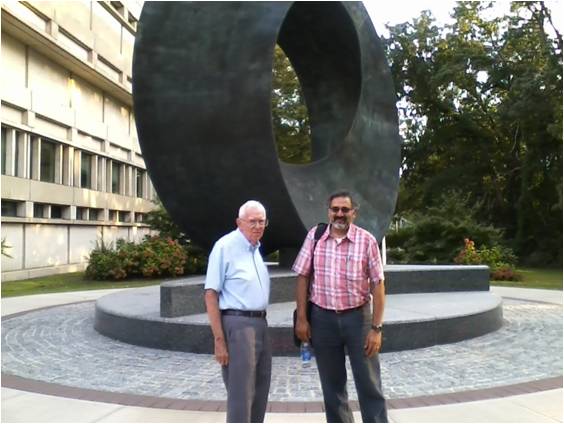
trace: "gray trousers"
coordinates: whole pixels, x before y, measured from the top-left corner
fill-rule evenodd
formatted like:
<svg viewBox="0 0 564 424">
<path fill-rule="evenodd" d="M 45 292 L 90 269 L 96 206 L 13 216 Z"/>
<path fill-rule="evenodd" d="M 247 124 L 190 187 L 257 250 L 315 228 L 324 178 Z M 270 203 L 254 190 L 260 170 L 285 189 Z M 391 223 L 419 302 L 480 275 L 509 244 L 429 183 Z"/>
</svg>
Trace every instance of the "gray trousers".
<svg viewBox="0 0 564 424">
<path fill-rule="evenodd" d="M 229 356 L 229 364 L 222 367 L 222 374 L 227 392 L 227 422 L 263 422 L 267 406 L 271 377 L 272 355 L 271 344 L 268 335 L 267 322 L 265 318 L 256 318 L 226 315 L 221 317 Z"/>
<path fill-rule="evenodd" d="M 340 314 L 322 309 L 313 304 L 312 311 L 312 341 L 322 388 L 327 422 L 354 422 L 353 414 L 348 403 L 348 396 L 346 388 L 347 376 L 345 364 L 345 348 L 349 357 L 359 401 L 363 422 L 387 422 L 387 409 L 381 386 L 380 366 L 378 355 L 368 358 L 364 355 L 364 343 L 372 322 L 372 315 L 368 304 L 364 307 L 357 310 Z"/>
</svg>

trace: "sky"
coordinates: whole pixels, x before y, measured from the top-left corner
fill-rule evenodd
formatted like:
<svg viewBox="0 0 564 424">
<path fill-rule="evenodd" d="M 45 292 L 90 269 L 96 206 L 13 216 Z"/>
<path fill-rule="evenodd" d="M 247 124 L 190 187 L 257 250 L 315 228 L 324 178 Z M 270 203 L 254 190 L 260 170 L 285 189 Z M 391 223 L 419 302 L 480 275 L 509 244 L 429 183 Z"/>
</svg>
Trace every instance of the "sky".
<svg viewBox="0 0 564 424">
<path fill-rule="evenodd" d="M 426 9 L 431 10 L 432 14 L 438 22 L 445 23 L 449 21 L 449 16 L 457 1 L 447 0 L 398 0 L 381 2 L 381 1 L 368 0 L 363 2 L 370 16 L 379 35 L 389 35 L 385 29 L 385 23 L 396 24 L 410 21 L 420 15 L 421 11 Z M 564 10 L 563 6 L 564 0 L 548 0 L 544 2 L 550 10 L 555 26 L 561 33 L 564 26 Z M 510 1 L 505 0 L 498 0 L 495 7 L 503 13 L 508 10 Z"/>
<path fill-rule="evenodd" d="M 446 22 L 456 2 L 450 0 L 446 1 L 428 0 L 398 0 L 381 2 L 369 0 L 363 2 L 373 22 L 378 34 L 388 34 L 385 30 L 385 24 L 396 24 L 410 21 L 420 15 L 422 10 L 429 9 L 438 21 L 442 22 Z"/>
</svg>

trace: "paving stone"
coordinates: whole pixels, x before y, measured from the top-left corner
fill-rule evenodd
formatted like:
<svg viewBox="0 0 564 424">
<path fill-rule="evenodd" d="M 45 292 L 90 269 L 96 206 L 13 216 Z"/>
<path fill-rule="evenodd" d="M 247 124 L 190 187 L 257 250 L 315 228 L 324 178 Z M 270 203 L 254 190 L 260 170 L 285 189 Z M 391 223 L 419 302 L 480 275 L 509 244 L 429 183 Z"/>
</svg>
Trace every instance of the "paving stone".
<svg viewBox="0 0 564 424">
<path fill-rule="evenodd" d="M 2 319 L 2 371 L 8 374 L 70 386 L 96 390 L 180 399 L 224 400 L 226 395 L 219 367 L 211 355 L 196 354 L 152 349 L 130 345 L 101 336 L 93 329 L 94 303 L 80 303 L 31 312 L 9 319 Z M 452 393 L 469 390 L 496 387 L 558 376 L 562 375 L 562 306 L 505 299 L 504 304 L 505 325 L 494 333 L 457 343 L 407 351 L 381 354 L 383 388 L 387 397 L 391 399 Z M 311 368 L 303 368 L 296 352 L 296 357 L 274 357 L 270 401 L 321 401 L 322 396 L 314 358 Z M 348 391 L 351 399 L 357 399 L 351 371 L 348 367 L 349 380 Z"/>
</svg>

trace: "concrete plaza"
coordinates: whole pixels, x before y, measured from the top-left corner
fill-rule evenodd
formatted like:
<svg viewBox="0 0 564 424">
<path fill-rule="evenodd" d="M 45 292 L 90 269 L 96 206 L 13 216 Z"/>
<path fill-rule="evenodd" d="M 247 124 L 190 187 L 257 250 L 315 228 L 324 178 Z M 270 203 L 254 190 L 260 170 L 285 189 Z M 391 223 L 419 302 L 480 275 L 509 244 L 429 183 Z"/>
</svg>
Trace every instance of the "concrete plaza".
<svg viewBox="0 0 564 424">
<path fill-rule="evenodd" d="M 114 341 L 97 334 L 91 327 L 94 300 L 110 291 L 89 291 L 2 299 L 2 339 L 2 422 L 221 422 L 225 420 L 224 405 L 225 393 L 217 367 L 210 355 L 200 355 L 143 348 Z M 506 326 L 494 333 L 459 343 L 409 351 L 382 354 L 384 388 L 390 400 L 390 420 L 398 422 L 562 422 L 562 291 L 555 291 L 493 287 L 491 291 L 504 298 Z M 324 416 L 319 408 L 320 394 L 315 369 L 301 370 L 295 357 L 278 357 L 274 362 L 270 412 L 265 419 L 269 422 L 324 422 Z M 353 399 L 357 396 L 351 383 L 349 393 Z"/>
</svg>

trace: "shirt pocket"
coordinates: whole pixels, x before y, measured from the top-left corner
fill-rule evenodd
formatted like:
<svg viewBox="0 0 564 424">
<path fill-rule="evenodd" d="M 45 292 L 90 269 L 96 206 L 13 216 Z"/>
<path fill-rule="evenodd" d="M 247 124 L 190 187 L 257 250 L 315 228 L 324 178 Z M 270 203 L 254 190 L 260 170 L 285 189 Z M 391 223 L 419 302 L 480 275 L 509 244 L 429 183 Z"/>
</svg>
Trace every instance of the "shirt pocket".
<svg viewBox="0 0 564 424">
<path fill-rule="evenodd" d="M 354 256 L 349 256 L 346 261 L 346 268 L 345 272 L 347 281 L 358 281 L 363 280 L 367 278 L 367 264 L 366 260 L 361 259 L 353 257 Z"/>
</svg>

